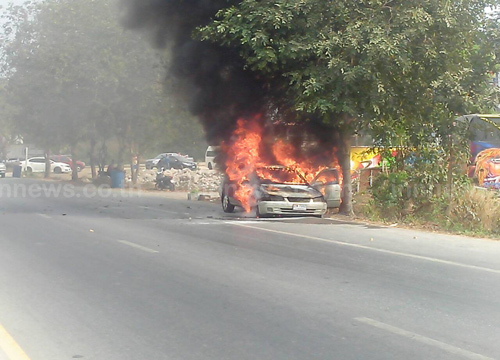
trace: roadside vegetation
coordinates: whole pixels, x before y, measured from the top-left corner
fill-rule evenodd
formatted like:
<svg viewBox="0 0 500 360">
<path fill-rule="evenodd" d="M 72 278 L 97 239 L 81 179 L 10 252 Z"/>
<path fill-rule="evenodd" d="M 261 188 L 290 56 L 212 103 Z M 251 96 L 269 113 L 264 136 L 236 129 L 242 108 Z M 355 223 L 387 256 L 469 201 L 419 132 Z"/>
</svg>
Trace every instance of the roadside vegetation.
<svg viewBox="0 0 500 360">
<path fill-rule="evenodd" d="M 500 198 L 497 192 L 474 186 L 469 180 L 464 178 L 460 184 L 456 184 L 455 188 L 450 193 L 444 186 L 441 191 L 422 198 L 411 197 L 412 187 L 416 185 L 409 180 L 406 172 L 382 175 L 377 179 L 372 190 L 355 196 L 356 206 L 356 213 L 360 218 L 372 221 L 419 227 L 430 230 L 438 230 L 470 235 L 500 237 Z"/>
<path fill-rule="evenodd" d="M 407 158 L 401 161 L 406 162 L 403 167 L 398 168 L 395 163 L 389 164 L 383 172 L 375 178 L 372 187 L 363 193 L 356 196 L 360 203 L 357 207 L 358 215 L 371 220 L 410 225 L 415 225 L 434 230 L 445 230 L 458 233 L 500 237 L 500 193 L 496 190 L 489 190 L 475 185 L 472 179 L 465 175 L 465 170 L 468 159 L 467 145 L 459 143 L 449 150 L 429 146 L 422 149 L 410 152 Z M 452 153 L 454 158 L 449 158 Z"/>
</svg>

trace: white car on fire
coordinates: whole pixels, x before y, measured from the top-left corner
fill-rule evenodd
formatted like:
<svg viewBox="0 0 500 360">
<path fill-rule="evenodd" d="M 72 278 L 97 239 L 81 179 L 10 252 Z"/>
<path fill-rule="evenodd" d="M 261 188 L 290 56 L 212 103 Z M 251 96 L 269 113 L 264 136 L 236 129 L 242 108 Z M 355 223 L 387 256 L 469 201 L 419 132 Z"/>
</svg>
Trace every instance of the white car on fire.
<svg viewBox="0 0 500 360">
<path fill-rule="evenodd" d="M 306 180 L 291 169 L 281 166 L 270 166 L 265 168 L 265 175 L 261 174 L 253 176 L 253 179 L 247 182 L 244 186 L 252 190 L 248 201 L 248 207 L 255 208 L 257 217 L 292 215 L 311 215 L 319 217 L 325 214 L 327 207 L 327 203 L 323 195 L 319 190 L 308 184 Z M 229 181 L 226 175 L 220 190 L 223 211 L 229 213 L 233 212 L 236 206 L 244 207 L 242 201 L 237 198 L 237 194 L 238 186 L 233 182 Z M 293 178 L 293 182 L 286 181 Z M 303 179 L 299 183 L 297 179 Z"/>
</svg>

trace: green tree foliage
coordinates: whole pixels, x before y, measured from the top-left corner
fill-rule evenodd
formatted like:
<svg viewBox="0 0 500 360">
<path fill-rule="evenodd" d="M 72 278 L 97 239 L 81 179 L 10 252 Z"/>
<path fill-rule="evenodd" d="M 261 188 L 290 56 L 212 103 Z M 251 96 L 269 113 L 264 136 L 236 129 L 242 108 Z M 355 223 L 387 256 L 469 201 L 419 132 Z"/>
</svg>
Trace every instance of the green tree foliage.
<svg viewBox="0 0 500 360">
<path fill-rule="evenodd" d="M 277 0 L 269 2 L 244 0 L 220 11 L 212 22 L 198 31 L 200 39 L 238 49 L 248 68 L 260 74 L 277 94 L 286 98 L 299 119 L 311 114 L 320 117 L 340 133 L 343 140 L 340 162 L 346 179 L 350 178 L 349 136 L 358 129 L 371 129 L 378 137 L 379 143 L 394 143 L 402 138 L 409 140 L 429 140 L 444 115 L 448 123 L 455 113 L 465 113 L 484 96 L 486 70 L 492 57 L 491 51 L 480 46 L 485 22 L 484 8 L 497 2 L 486 0 L 347 0 L 335 1 L 313 0 Z M 350 183 L 346 180 L 343 200 L 344 212 L 352 212 Z"/>
</svg>

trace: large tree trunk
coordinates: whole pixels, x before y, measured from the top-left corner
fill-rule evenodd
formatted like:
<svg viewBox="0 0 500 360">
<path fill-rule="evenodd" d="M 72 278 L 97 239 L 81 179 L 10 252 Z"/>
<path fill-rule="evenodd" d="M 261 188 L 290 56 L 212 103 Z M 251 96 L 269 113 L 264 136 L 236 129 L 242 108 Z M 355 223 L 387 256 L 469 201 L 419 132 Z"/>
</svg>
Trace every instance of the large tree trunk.
<svg viewBox="0 0 500 360">
<path fill-rule="evenodd" d="M 354 215 L 353 206 L 353 202 L 351 172 L 351 137 L 349 132 L 342 131 L 339 135 L 339 144 L 337 153 L 338 155 L 339 164 L 341 167 L 343 178 L 343 183 L 341 197 L 341 203 L 339 211 L 340 214 L 351 216 Z"/>
<path fill-rule="evenodd" d="M 78 167 L 76 164 L 76 155 L 75 148 L 73 145 L 71 148 L 71 164 L 72 162 L 71 171 L 71 180 L 76 181 L 78 181 Z"/>
<path fill-rule="evenodd" d="M 135 186 L 137 184 L 139 167 L 139 155 L 132 155 L 131 160 L 131 176 L 132 182 Z"/>
<path fill-rule="evenodd" d="M 139 168 L 139 153 L 138 148 L 140 147 L 136 146 L 136 144 L 134 140 L 131 145 L 131 178 L 133 185 L 137 184 Z M 135 137 L 138 134 L 134 134 Z"/>
<path fill-rule="evenodd" d="M 90 163 L 91 173 L 92 179 L 96 179 L 97 175 L 95 165 L 95 153 L 96 141 L 93 137 L 90 141 L 90 146 L 89 153 Z"/>
<path fill-rule="evenodd" d="M 44 178 L 48 178 L 50 177 L 51 169 L 50 156 L 50 152 L 51 151 L 47 150 L 45 152 L 45 169 Z"/>
<path fill-rule="evenodd" d="M 78 174 L 78 168 L 76 163 L 77 159 L 75 155 L 76 155 L 75 148 L 73 145 L 71 148 L 72 167 L 72 181 L 77 181 L 79 177 Z"/>
<path fill-rule="evenodd" d="M 126 140 L 122 139 L 118 139 L 118 149 L 117 164 L 119 167 L 123 167 L 125 158 L 129 158 L 129 156 L 127 156 L 127 152 L 129 148 L 127 145 Z"/>
<path fill-rule="evenodd" d="M 98 172 L 100 173 L 104 173 L 107 160 L 107 149 L 106 142 L 104 139 L 103 141 L 100 148 L 98 158 Z"/>
</svg>

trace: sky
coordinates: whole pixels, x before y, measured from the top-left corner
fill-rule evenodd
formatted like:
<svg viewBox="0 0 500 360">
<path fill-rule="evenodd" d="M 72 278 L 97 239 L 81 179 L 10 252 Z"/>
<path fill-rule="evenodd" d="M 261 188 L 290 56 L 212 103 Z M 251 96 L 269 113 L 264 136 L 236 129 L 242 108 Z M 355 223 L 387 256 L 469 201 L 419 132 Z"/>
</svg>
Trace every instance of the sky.
<svg viewBox="0 0 500 360">
<path fill-rule="evenodd" d="M 4 7 L 8 5 L 9 3 L 20 4 L 24 3 L 27 0 L 0 0 L 0 6 Z"/>
</svg>

